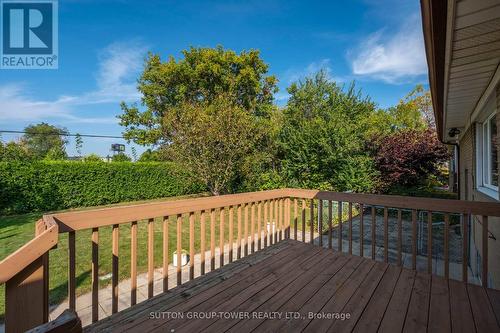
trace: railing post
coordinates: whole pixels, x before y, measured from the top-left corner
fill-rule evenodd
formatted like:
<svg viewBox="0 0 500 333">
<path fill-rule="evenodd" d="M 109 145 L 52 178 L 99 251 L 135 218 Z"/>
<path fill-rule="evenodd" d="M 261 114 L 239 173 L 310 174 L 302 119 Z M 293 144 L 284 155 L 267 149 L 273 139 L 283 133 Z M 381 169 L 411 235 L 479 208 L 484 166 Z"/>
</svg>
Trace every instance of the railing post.
<svg viewBox="0 0 500 333">
<path fill-rule="evenodd" d="M 46 323 L 48 319 L 48 252 L 47 252 L 6 282 L 5 295 L 5 333 L 11 333 L 24 332 L 39 325 Z"/>
</svg>

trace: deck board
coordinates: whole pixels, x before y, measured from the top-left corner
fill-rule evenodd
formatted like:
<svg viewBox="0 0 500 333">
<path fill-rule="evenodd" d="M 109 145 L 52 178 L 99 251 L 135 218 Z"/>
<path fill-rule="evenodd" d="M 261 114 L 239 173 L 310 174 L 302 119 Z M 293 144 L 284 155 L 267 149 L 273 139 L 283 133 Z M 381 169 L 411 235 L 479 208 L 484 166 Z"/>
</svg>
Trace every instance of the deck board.
<svg viewBox="0 0 500 333">
<path fill-rule="evenodd" d="M 239 332 L 391 332 L 496 332 L 500 331 L 498 320 L 500 316 L 500 292 L 439 277 L 364 258 L 339 253 L 335 251 L 291 240 L 286 240 L 234 262 L 178 287 L 86 327 L 84 332 Z M 319 318 L 310 314 L 334 315 L 339 314 L 349 314 L 349 319 L 341 320 Z M 218 314 L 209 318 L 199 319 L 188 318 L 187 314 Z M 150 313 L 177 314 L 176 318 L 165 316 L 151 317 Z M 230 314 L 230 318 L 221 318 L 222 313 Z"/>
</svg>

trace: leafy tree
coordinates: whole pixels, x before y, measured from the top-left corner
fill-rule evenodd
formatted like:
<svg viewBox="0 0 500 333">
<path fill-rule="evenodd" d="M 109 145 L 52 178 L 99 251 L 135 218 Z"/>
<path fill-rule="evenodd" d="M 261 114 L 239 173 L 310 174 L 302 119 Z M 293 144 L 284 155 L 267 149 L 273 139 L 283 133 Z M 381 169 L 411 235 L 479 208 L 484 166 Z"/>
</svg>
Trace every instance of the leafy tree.
<svg viewBox="0 0 500 333">
<path fill-rule="evenodd" d="M 111 162 L 130 162 L 131 160 L 131 158 L 127 155 L 124 153 L 118 153 L 114 155 L 113 155 L 111 160 L 113 161 Z"/>
<path fill-rule="evenodd" d="M 68 142 L 65 136 L 68 133 L 66 129 L 60 128 L 43 122 L 39 124 L 28 126 L 24 129 L 25 133 L 22 138 L 22 143 L 33 156 L 38 159 L 42 159 L 46 157 L 51 150 L 53 156 L 59 156 L 62 154 L 66 156 L 65 146 Z"/>
<path fill-rule="evenodd" d="M 103 162 L 100 156 L 96 154 L 90 154 L 86 156 L 83 158 L 84 162 Z"/>
<path fill-rule="evenodd" d="M 17 143 L 12 141 L 5 144 L 0 142 L 0 161 L 7 162 L 14 162 L 12 161 L 21 162 L 25 162 L 33 160 L 33 155 L 27 150 L 25 146 L 20 143 Z"/>
<path fill-rule="evenodd" d="M 436 133 L 433 129 L 405 129 L 382 138 L 377 144 L 377 151 L 375 157 L 375 164 L 381 175 L 382 186 L 387 189 L 396 184 L 400 185 L 409 186 L 418 184 L 422 179 L 426 179 L 431 175 L 437 175 L 440 171 L 438 167 L 449 159 L 449 152 L 445 145 L 439 142 Z"/>
<path fill-rule="evenodd" d="M 80 134 L 78 132 L 75 137 L 75 148 L 77 152 L 80 157 L 82 156 L 83 140 Z"/>
<path fill-rule="evenodd" d="M 284 112 L 284 122 L 279 136 L 280 154 L 284 175 L 289 185 L 343 191 L 347 190 L 362 191 L 370 191 L 374 186 L 374 178 L 376 174 L 372 161 L 364 149 L 364 133 L 368 124 L 362 120 L 374 112 L 374 104 L 368 99 L 363 97 L 352 83 L 346 91 L 334 82 L 329 81 L 325 73 L 321 71 L 312 78 L 306 78 L 304 82 L 294 83 L 287 89 L 291 96 Z"/>
<path fill-rule="evenodd" d="M 147 150 L 143 152 L 139 158 L 138 162 L 157 162 L 162 160 L 158 151 L 150 149 L 147 149 Z"/>
<path fill-rule="evenodd" d="M 50 160 L 54 161 L 59 160 L 63 160 L 67 158 L 67 155 L 65 151 L 60 147 L 52 147 L 45 156 L 44 159 L 46 160 Z"/>
<path fill-rule="evenodd" d="M 256 144 L 262 135 L 263 131 L 253 116 L 230 98 L 220 95 L 210 102 L 196 103 L 185 103 L 173 111 L 179 115 L 171 125 L 176 134 L 172 138 L 172 143 L 166 149 L 166 153 L 181 165 L 190 171 L 215 195 L 228 192 L 232 189 L 234 183 L 241 173 L 241 169 L 245 159 L 251 157 L 256 151 Z"/>
<path fill-rule="evenodd" d="M 149 54 L 145 64 L 145 68 L 138 82 L 138 89 L 143 95 L 142 102 L 143 106 L 121 104 L 123 113 L 120 117 L 120 124 L 126 128 L 124 134 L 126 138 L 141 144 L 158 144 L 170 142 L 176 134 L 174 129 L 177 118 L 182 112 L 179 106 L 187 104 L 195 104 L 200 103 L 204 106 L 217 99 L 220 94 L 224 94 L 237 107 L 253 115 L 260 116 L 268 116 L 273 109 L 273 93 L 277 91 L 277 79 L 273 76 L 267 76 L 268 65 L 263 62 L 257 50 L 244 51 L 238 54 L 230 50 L 226 50 L 221 46 L 214 48 L 191 48 L 182 52 L 184 58 L 177 60 L 172 57 L 163 62 L 158 55 Z"/>
</svg>

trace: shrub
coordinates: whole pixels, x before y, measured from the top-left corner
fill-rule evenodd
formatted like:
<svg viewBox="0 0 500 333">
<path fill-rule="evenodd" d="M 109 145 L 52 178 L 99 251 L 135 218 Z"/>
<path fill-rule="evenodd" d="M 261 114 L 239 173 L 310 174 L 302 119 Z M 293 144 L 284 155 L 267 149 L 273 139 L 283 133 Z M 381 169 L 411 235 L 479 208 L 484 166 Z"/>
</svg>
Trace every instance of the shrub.
<svg viewBox="0 0 500 333">
<path fill-rule="evenodd" d="M 118 162 L 114 163 L 88 162 L 39 161 L 31 163 L 9 162 L 0 162 L 0 213 L 4 214 L 37 211 L 46 211 L 108 204 L 138 200 L 144 200 L 197 193 L 204 191 L 204 187 L 192 181 L 192 177 L 184 170 L 171 163 L 138 163 Z"/>
</svg>

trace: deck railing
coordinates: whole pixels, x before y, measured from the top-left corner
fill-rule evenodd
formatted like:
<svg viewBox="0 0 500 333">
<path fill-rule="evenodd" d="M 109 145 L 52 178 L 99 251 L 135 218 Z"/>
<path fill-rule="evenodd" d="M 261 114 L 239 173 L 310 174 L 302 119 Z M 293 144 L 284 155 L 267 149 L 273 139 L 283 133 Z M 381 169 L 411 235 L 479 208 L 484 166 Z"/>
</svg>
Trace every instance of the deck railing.
<svg viewBox="0 0 500 333">
<path fill-rule="evenodd" d="M 0 263 L 0 283 L 6 283 L 6 332 L 21 332 L 46 322 L 48 318 L 48 268 L 49 250 L 58 244 L 58 233 L 68 233 L 68 308 L 75 310 L 77 298 L 76 269 L 76 233 L 90 228 L 91 260 L 87 265 L 91 268 L 92 284 L 91 290 L 92 322 L 99 320 L 99 251 L 112 252 L 111 284 L 112 288 L 111 313 L 117 313 L 119 298 L 119 240 L 120 226 L 126 225 L 130 226 L 130 305 L 137 303 L 137 250 L 138 224 L 143 223 L 147 224 L 147 298 L 154 297 L 154 259 L 155 223 L 162 223 L 162 289 L 165 293 L 169 287 L 169 280 L 174 277 L 177 285 L 184 283 L 181 265 L 177 264 L 175 277 L 168 275 L 169 259 L 169 242 L 176 241 L 177 263 L 182 261 L 182 232 L 184 223 L 188 223 L 189 237 L 189 250 L 188 281 L 195 278 L 195 255 L 199 255 L 199 274 L 201 275 L 287 238 L 311 242 L 334 249 L 335 233 L 337 244 L 335 250 L 363 256 L 370 252 L 372 258 L 376 259 L 376 246 L 383 249 L 383 260 L 389 263 L 389 216 L 395 216 L 397 223 L 397 265 L 403 265 L 402 256 L 403 213 L 411 217 L 411 269 L 417 269 L 417 212 L 427 212 L 427 271 L 432 273 L 432 231 L 433 215 L 440 214 L 444 216 L 444 276 L 449 279 L 449 239 L 450 217 L 458 216 L 462 232 L 462 281 L 468 281 L 468 216 L 477 216 L 482 224 L 482 286 L 488 286 L 488 217 L 500 217 L 500 204 L 493 203 L 362 194 L 293 189 L 276 190 L 144 204 L 59 213 L 44 216 L 37 224 L 35 238 Z M 105 227 L 111 227 L 111 248 L 100 248 L 99 235 Z M 359 221 L 359 250 L 353 251 L 353 218 Z M 377 244 L 376 223 L 378 214 L 383 220 L 383 244 Z M 169 239 L 169 228 L 172 218 L 175 222 L 176 234 L 175 240 Z M 364 227 L 372 229 L 369 239 L 365 239 Z M 345 228 L 347 228 L 347 249 L 343 248 Z M 365 249 L 365 241 L 371 242 L 371 248 Z M 195 239 L 200 240 L 198 252 L 195 245 Z"/>
</svg>

